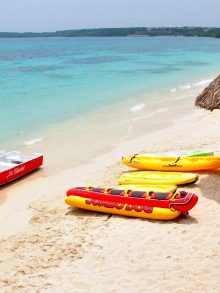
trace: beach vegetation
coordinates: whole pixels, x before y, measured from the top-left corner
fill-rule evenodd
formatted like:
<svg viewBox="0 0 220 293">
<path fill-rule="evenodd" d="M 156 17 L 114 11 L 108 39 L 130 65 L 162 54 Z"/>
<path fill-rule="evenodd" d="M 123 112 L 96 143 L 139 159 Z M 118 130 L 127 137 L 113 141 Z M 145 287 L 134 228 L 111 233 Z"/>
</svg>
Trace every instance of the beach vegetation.
<svg viewBox="0 0 220 293">
<path fill-rule="evenodd" d="M 51 32 L 41 32 L 37 33 L 29 32 L 25 32 L 21 33 L 17 32 L 0 32 L 0 38 L 22 38 L 45 37 L 116 37 L 139 36 L 174 36 L 197 37 L 213 37 L 220 38 L 220 28 L 202 27 L 131 27 L 127 28 L 106 28 L 86 29 L 70 30 L 66 30 Z"/>
</svg>

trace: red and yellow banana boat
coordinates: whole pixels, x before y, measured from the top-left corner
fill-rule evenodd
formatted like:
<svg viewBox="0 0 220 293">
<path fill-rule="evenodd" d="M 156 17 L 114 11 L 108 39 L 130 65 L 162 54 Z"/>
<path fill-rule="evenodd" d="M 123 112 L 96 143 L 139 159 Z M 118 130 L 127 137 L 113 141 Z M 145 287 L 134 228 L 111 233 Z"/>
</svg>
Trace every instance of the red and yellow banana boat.
<svg viewBox="0 0 220 293">
<path fill-rule="evenodd" d="M 187 212 L 194 207 L 198 200 L 197 195 L 183 191 L 177 193 L 173 192 L 169 193 L 137 191 L 107 188 L 81 187 L 73 188 L 67 191 L 67 196 L 65 200 L 67 204 L 85 209 L 116 214 L 154 219 L 168 220 L 173 219 L 180 215 L 182 213 Z"/>
</svg>

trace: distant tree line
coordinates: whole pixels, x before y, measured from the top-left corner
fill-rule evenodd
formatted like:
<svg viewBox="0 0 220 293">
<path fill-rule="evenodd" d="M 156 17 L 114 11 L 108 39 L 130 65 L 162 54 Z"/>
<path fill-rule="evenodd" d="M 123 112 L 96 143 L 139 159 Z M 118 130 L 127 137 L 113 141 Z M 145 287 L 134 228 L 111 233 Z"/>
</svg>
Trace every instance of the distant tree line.
<svg viewBox="0 0 220 293">
<path fill-rule="evenodd" d="M 53 32 L 44 32 L 40 33 L 26 32 L 22 33 L 14 32 L 0 32 L 0 38 L 23 38 L 46 37 L 115 37 L 138 36 L 175 36 L 198 37 L 209 37 L 220 38 L 220 28 L 200 27 L 140 27 L 132 27 L 128 28 L 105 28 L 89 29 L 69 30 L 65 30 Z"/>
</svg>

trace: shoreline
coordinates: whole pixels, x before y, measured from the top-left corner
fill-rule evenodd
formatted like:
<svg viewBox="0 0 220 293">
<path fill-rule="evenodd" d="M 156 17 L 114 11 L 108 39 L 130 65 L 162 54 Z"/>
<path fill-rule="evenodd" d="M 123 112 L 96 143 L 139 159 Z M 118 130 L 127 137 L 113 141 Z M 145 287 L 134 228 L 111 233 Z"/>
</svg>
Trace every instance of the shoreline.
<svg viewBox="0 0 220 293">
<path fill-rule="evenodd" d="M 103 112 L 107 112 L 115 108 L 122 107 L 128 107 L 126 108 L 132 107 L 135 102 L 139 103 L 144 100 L 149 105 L 154 105 L 156 99 L 160 98 L 164 99 L 164 97 L 170 96 L 175 99 L 176 94 L 177 95 L 184 98 L 186 95 L 186 97 L 191 93 L 189 92 L 198 94 L 202 90 L 213 80 L 218 73 L 217 68 L 216 70 L 208 73 L 207 75 L 195 76 L 193 80 L 186 79 L 181 82 L 176 82 L 169 86 L 165 85 L 159 89 L 151 89 L 146 92 L 146 90 L 139 92 L 133 93 L 132 97 L 127 98 L 123 98 L 122 101 L 115 101 L 110 104 L 101 105 L 103 106 L 98 105 L 98 109 L 92 110 L 80 113 L 77 117 L 60 118 L 55 124 L 59 126 L 63 124 L 67 121 L 76 122 L 82 122 L 87 116 L 91 117 L 102 114 Z M 17 146 L 31 145 L 36 143 L 41 142 L 42 133 L 45 134 L 45 130 L 49 130 L 55 126 L 51 121 L 49 124 L 41 127 L 36 127 L 31 131 L 26 131 L 26 133 L 21 130 L 17 133 L 19 139 L 19 143 L 17 138 L 15 139 L 11 138 L 5 142 L 11 147 L 14 145 Z M 0 151 L 5 151 L 6 145 L 1 145 Z M 154 101 L 151 100 L 153 95 Z M 37 138 L 35 134 L 35 133 L 37 133 Z"/>
<path fill-rule="evenodd" d="M 86 163 L 91 162 L 99 156 L 112 150 L 123 141 L 133 138 L 137 138 L 147 131 L 151 131 L 151 129 L 158 129 L 169 126 L 178 116 L 178 109 L 181 108 L 181 116 L 189 113 L 194 107 L 194 99 L 212 79 L 210 77 L 202 80 L 195 79 L 191 84 L 180 85 L 172 88 L 165 88 L 161 90 L 154 91 L 135 98 L 105 106 L 96 111 L 96 110 L 76 118 L 70 118 L 56 124 L 43 129 L 39 129 L 17 141 L 12 141 L 9 145 L 11 149 L 18 149 L 26 154 L 41 153 L 45 154 L 45 159 L 44 170 L 49 176 L 66 169 L 79 166 Z M 158 118 L 164 122 L 158 124 Z M 89 148 L 86 146 L 89 142 Z"/>
</svg>

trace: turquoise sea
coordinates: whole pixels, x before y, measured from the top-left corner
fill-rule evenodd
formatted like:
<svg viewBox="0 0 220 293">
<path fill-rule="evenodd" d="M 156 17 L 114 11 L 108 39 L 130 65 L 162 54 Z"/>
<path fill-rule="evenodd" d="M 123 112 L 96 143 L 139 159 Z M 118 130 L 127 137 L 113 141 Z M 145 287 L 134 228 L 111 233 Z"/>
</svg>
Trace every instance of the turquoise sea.
<svg viewBox="0 0 220 293">
<path fill-rule="evenodd" d="M 214 77 L 219 72 L 220 64 L 220 40 L 209 38 L 161 37 L 113 37 L 107 38 L 52 38 L 0 39 L 0 150 L 7 147 L 7 143 L 11 140 L 20 139 L 40 128 L 49 127 L 65 120 L 85 115 L 117 102 L 135 98 L 145 93 L 165 88 L 170 89 L 180 86 L 188 86 L 211 76 Z"/>
</svg>

